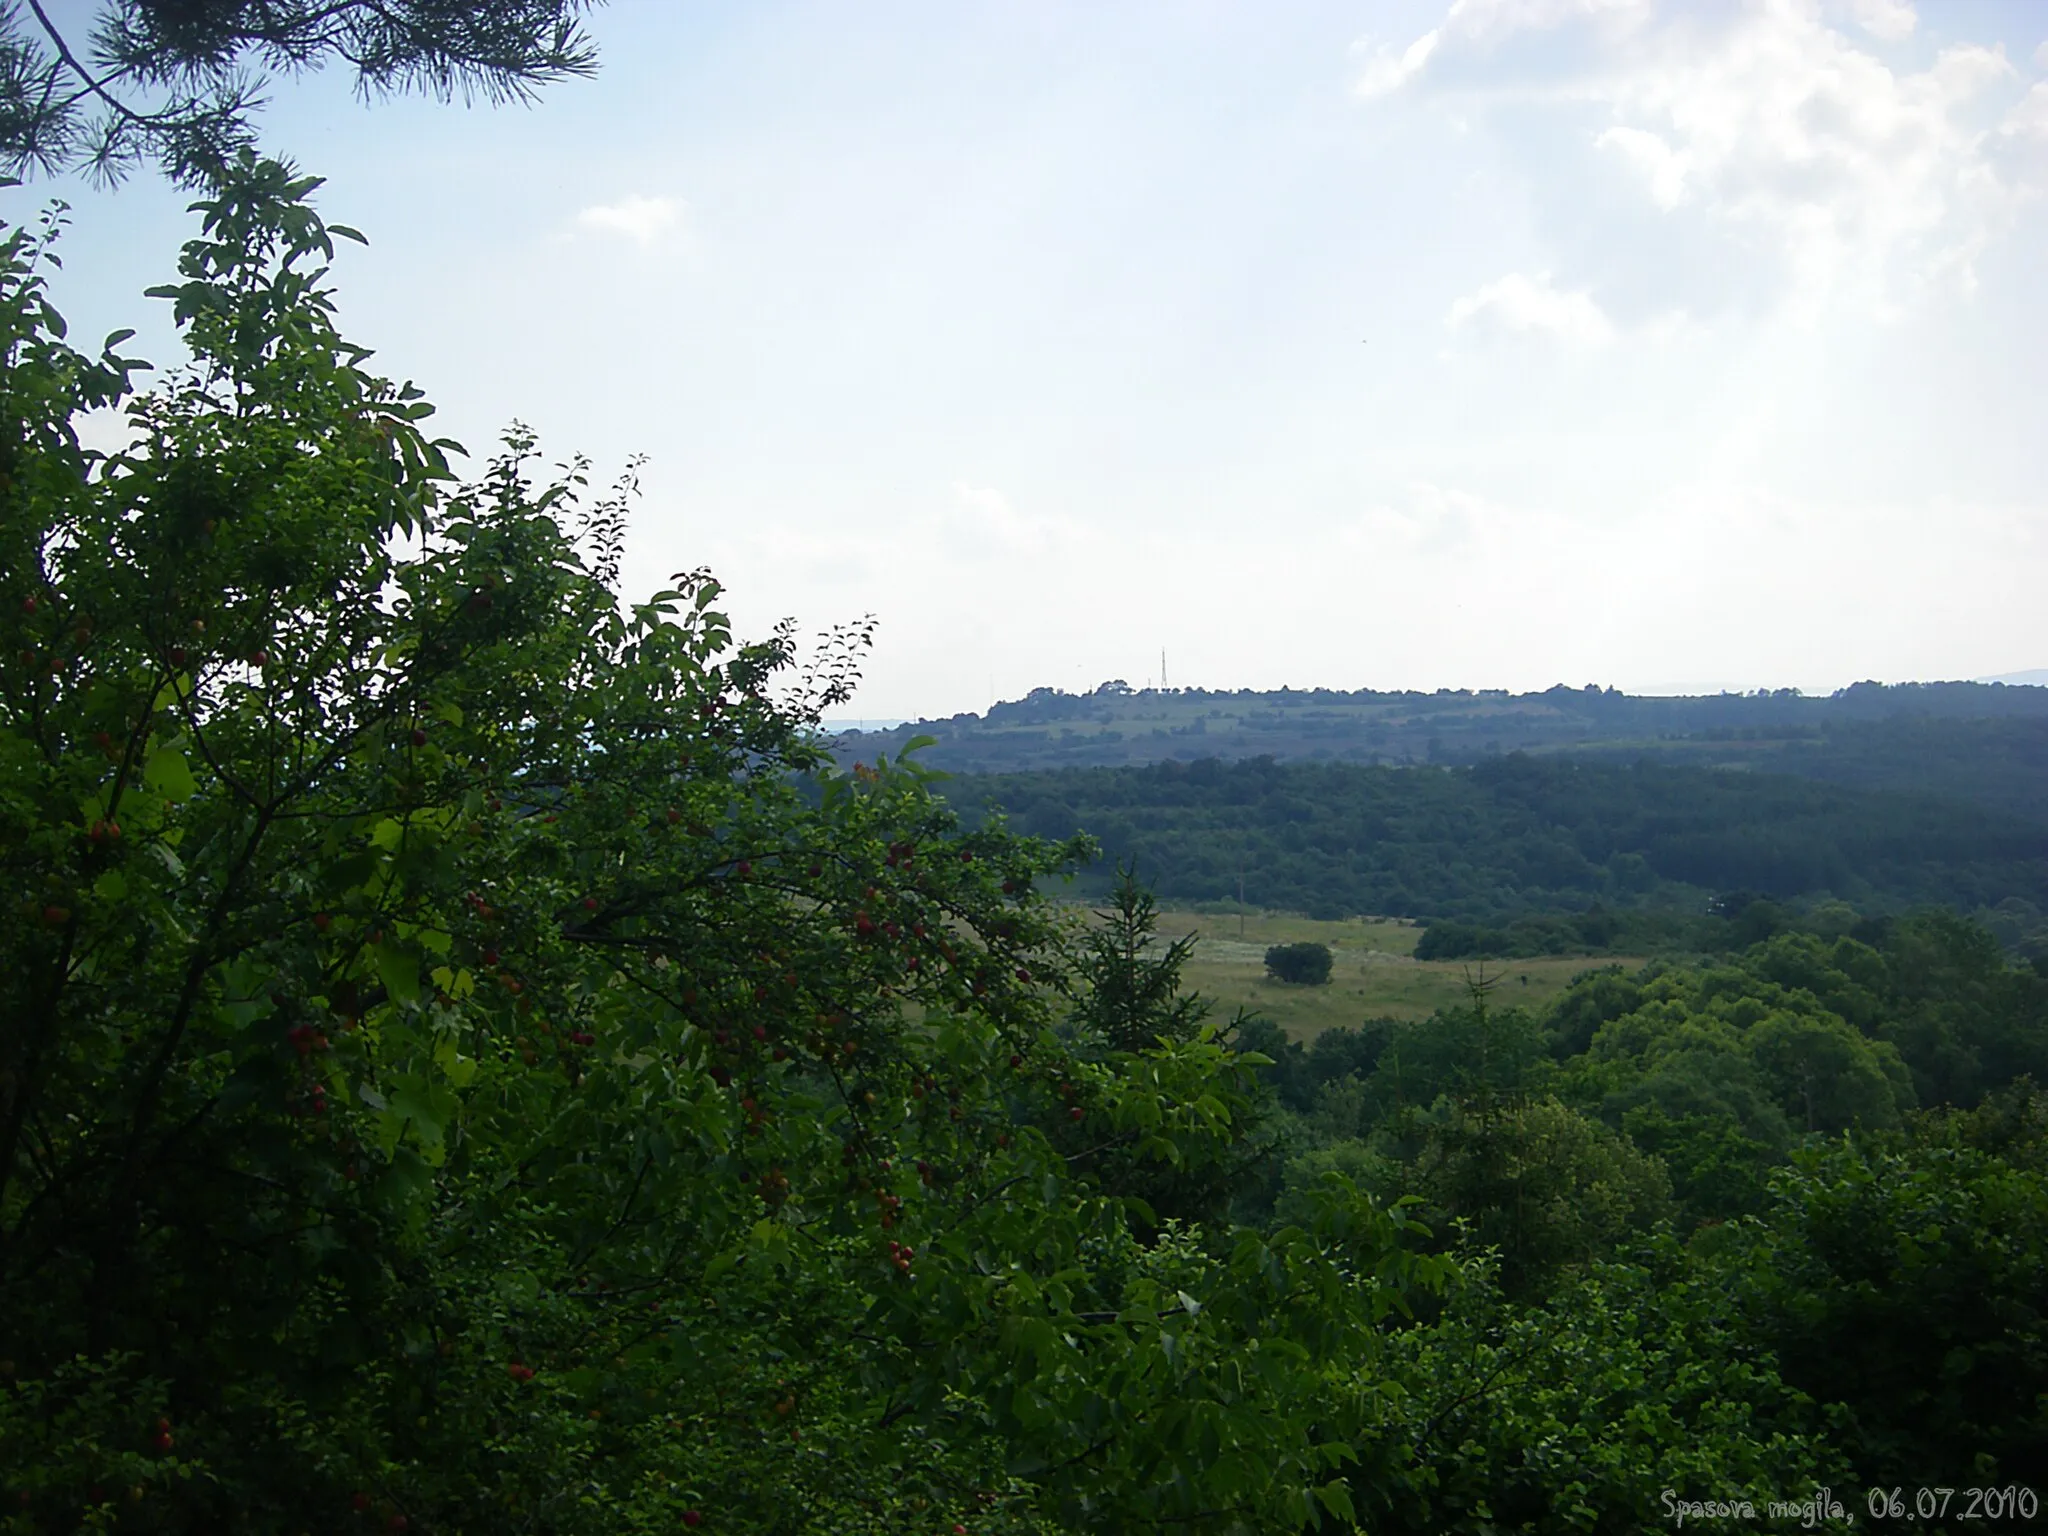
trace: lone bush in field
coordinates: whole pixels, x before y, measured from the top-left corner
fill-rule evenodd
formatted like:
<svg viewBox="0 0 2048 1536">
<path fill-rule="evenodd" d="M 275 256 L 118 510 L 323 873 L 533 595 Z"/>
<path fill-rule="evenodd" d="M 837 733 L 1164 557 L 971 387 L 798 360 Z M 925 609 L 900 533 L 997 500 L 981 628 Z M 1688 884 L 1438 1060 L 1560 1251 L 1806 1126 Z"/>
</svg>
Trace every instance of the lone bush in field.
<svg viewBox="0 0 2048 1536">
<path fill-rule="evenodd" d="M 1267 974 L 1284 983 L 1300 985 L 1322 985 L 1330 981 L 1333 960 L 1330 948 L 1320 943 L 1307 941 L 1268 947 L 1264 961 Z"/>
</svg>

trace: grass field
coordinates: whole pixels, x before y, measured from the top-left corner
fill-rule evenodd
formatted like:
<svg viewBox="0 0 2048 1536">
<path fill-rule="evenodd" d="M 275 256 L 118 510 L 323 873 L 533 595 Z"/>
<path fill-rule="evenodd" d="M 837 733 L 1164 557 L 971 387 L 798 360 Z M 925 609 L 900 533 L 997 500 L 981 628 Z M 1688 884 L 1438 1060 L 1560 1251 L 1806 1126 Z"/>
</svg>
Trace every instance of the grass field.
<svg viewBox="0 0 2048 1536">
<path fill-rule="evenodd" d="M 1195 933 L 1199 943 L 1184 973 L 1185 984 L 1212 1000 L 1217 1018 L 1226 1019 L 1240 1005 L 1257 1011 L 1282 1026 L 1294 1038 L 1306 1041 L 1333 1025 L 1354 1025 L 1369 1017 L 1420 1018 L 1467 998 L 1467 978 L 1479 975 L 1477 966 L 1468 962 L 1418 962 L 1412 956 L 1421 929 L 1393 920 L 1320 921 L 1285 914 L 1251 913 L 1242 917 L 1171 909 L 1161 913 L 1158 933 L 1168 939 Z M 1537 1007 L 1559 994 L 1576 974 L 1615 963 L 1632 970 L 1644 963 L 1638 958 L 1580 956 L 1489 962 L 1485 974 L 1502 978 L 1492 997 L 1497 1005 Z M 1265 977 L 1264 954 L 1268 945 L 1301 941 L 1323 942 L 1333 951 L 1334 965 L 1330 984 L 1314 987 L 1283 985 Z"/>
</svg>

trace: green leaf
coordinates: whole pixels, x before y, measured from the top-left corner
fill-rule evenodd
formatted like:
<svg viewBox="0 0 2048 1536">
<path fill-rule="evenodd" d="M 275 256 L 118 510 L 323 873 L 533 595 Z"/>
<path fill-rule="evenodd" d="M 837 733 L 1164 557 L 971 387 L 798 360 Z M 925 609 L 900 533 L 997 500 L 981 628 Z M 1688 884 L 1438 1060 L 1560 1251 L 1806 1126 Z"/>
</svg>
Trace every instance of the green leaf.
<svg viewBox="0 0 2048 1536">
<path fill-rule="evenodd" d="M 450 1088 L 438 1083 L 410 1082 L 394 1091 L 382 1117 L 385 1123 L 380 1129 L 387 1144 L 396 1145 L 408 1130 L 419 1139 L 422 1154 L 430 1165 L 439 1166 L 445 1156 L 445 1130 L 459 1108 L 459 1102 Z"/>
<path fill-rule="evenodd" d="M 1347 1484 L 1340 1480 L 1318 1486 L 1315 1491 L 1316 1498 L 1332 1515 L 1351 1523 L 1356 1523 L 1355 1509 Z"/>
<path fill-rule="evenodd" d="M 387 941 L 373 947 L 372 951 L 379 976 L 388 994 L 394 1002 L 407 1006 L 415 1006 L 420 1002 L 419 961 L 417 954 L 391 941 Z"/>
<path fill-rule="evenodd" d="M 197 791 L 197 784 L 183 753 L 174 747 L 164 746 L 152 753 L 145 764 L 143 780 L 148 787 L 168 800 L 183 801 L 191 798 Z"/>
<path fill-rule="evenodd" d="M 478 1064 L 474 1059 L 462 1056 L 453 1037 L 446 1037 L 436 1047 L 434 1058 L 452 1086 L 458 1089 L 466 1087 L 475 1076 Z"/>
</svg>

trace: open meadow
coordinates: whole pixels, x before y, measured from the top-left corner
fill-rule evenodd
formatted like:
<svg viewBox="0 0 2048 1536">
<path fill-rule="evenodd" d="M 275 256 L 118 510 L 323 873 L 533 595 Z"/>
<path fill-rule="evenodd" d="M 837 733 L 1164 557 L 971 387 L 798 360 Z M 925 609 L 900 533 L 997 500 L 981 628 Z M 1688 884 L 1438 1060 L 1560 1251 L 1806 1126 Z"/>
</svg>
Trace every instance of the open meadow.
<svg viewBox="0 0 2048 1536">
<path fill-rule="evenodd" d="M 1324 921 L 1277 913 L 1220 914 L 1176 909 L 1161 912 L 1158 933 L 1166 939 L 1195 933 L 1199 942 L 1184 972 L 1185 985 L 1213 1001 L 1217 1017 L 1226 1019 L 1239 1005 L 1260 1013 L 1282 1026 L 1293 1038 L 1307 1041 L 1333 1025 L 1356 1024 L 1372 1016 L 1417 1019 L 1467 998 L 1469 979 L 1500 977 L 1494 1000 L 1504 1006 L 1540 1006 L 1562 991 L 1572 978 L 1588 970 L 1616 965 L 1632 970 L 1644 963 L 1641 958 L 1568 956 L 1486 963 L 1483 973 L 1475 961 L 1422 962 L 1412 958 L 1421 927 L 1389 918 Z M 1324 986 L 1301 986 L 1278 983 L 1265 975 L 1264 956 L 1269 945 L 1303 941 L 1326 943 L 1334 957 L 1332 979 Z"/>
</svg>

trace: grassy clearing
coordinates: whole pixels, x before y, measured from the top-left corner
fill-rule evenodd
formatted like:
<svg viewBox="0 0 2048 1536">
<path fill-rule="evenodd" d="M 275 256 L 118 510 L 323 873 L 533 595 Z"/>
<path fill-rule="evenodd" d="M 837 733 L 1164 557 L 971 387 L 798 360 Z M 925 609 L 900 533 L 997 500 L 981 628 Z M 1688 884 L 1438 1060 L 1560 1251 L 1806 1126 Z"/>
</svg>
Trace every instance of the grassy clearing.
<svg viewBox="0 0 2048 1536">
<path fill-rule="evenodd" d="M 1478 971 L 1470 962 L 1417 962 L 1412 953 L 1421 929 L 1397 920 L 1320 921 L 1276 912 L 1229 915 L 1172 910 L 1162 912 L 1158 932 L 1167 939 L 1195 933 L 1199 943 L 1183 975 L 1187 985 L 1213 1000 L 1217 1017 L 1226 1019 L 1239 1005 L 1255 1010 L 1281 1025 L 1292 1037 L 1306 1041 L 1333 1025 L 1354 1025 L 1374 1016 L 1416 1020 L 1467 999 L 1467 979 Z M 1485 974 L 1502 978 L 1493 1000 L 1500 1006 L 1540 1007 L 1560 993 L 1574 976 L 1615 963 L 1632 970 L 1644 963 L 1640 958 L 1579 956 L 1488 962 Z M 1264 953 L 1269 944 L 1316 941 L 1330 946 L 1335 960 L 1331 983 L 1318 987 L 1291 986 L 1271 981 L 1264 973 Z"/>
</svg>

